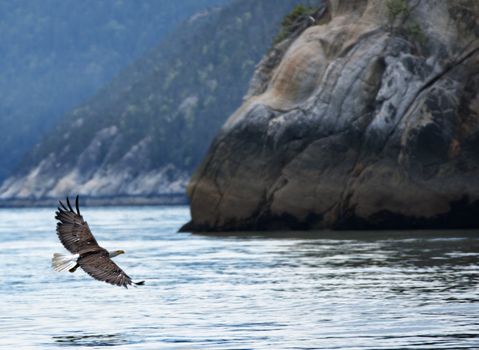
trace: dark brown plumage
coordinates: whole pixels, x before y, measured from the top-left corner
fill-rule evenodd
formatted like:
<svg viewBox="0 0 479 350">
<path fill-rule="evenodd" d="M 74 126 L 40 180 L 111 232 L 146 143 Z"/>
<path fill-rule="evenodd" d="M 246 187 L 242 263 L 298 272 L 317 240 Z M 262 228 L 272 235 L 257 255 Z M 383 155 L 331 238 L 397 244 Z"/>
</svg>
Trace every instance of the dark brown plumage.
<svg viewBox="0 0 479 350">
<path fill-rule="evenodd" d="M 83 219 L 79 209 L 79 199 L 77 195 L 75 203 L 76 213 L 73 209 L 67 196 L 67 207 L 61 202 L 55 217 L 58 221 L 56 231 L 59 238 L 64 247 L 74 255 L 71 257 L 66 257 L 56 253 L 53 259 L 53 267 L 58 271 L 62 271 L 70 267 L 69 271 L 74 272 L 79 266 L 93 278 L 108 283 L 126 288 L 130 285 L 141 285 L 143 282 L 136 283 L 115 263 L 110 258 L 125 252 L 121 251 L 109 252 L 98 244 L 89 227 L 87 222 Z"/>
</svg>

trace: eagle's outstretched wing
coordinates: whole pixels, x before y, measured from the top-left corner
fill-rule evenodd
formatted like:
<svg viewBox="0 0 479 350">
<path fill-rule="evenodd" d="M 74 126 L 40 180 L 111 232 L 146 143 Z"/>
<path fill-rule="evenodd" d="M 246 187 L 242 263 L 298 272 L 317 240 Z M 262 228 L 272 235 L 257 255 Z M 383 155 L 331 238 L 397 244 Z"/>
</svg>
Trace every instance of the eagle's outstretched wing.
<svg viewBox="0 0 479 350">
<path fill-rule="evenodd" d="M 60 240 L 67 250 L 74 254 L 80 254 L 76 262 L 85 272 L 95 279 L 119 286 L 127 287 L 130 285 L 143 285 L 145 281 L 137 282 L 133 282 L 129 276 L 117 265 L 110 259 L 110 253 L 99 245 L 91 232 L 86 221 L 84 221 L 80 213 L 78 201 L 78 195 L 75 202 L 76 212 L 73 210 L 68 197 L 66 199 L 67 207 L 61 201 L 55 218 L 59 221 L 57 224 L 57 233 Z"/>
<path fill-rule="evenodd" d="M 132 284 L 143 284 L 141 283 L 134 283 L 128 275 L 117 265 L 110 259 L 107 251 L 103 250 L 95 253 L 89 254 L 79 258 L 78 263 L 82 269 L 92 277 L 100 281 L 102 281 L 119 286 L 127 287 Z"/>
<path fill-rule="evenodd" d="M 67 205 L 66 207 L 61 201 L 59 202 L 61 207 L 59 207 L 55 217 L 58 221 L 56 230 L 59 238 L 65 248 L 74 254 L 78 253 L 83 250 L 98 248 L 100 248 L 87 223 L 83 218 L 80 213 L 78 202 L 78 195 L 75 202 L 76 212 L 72 209 L 68 196 L 66 199 Z"/>
</svg>

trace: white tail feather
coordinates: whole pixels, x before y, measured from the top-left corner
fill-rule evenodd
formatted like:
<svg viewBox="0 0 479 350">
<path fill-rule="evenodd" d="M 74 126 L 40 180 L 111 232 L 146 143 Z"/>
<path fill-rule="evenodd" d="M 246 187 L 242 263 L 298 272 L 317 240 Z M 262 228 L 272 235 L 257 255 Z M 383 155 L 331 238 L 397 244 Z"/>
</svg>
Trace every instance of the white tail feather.
<svg viewBox="0 0 479 350">
<path fill-rule="evenodd" d="M 65 255 L 57 253 L 54 253 L 54 255 L 52 259 L 52 267 L 55 271 L 60 272 L 71 269 L 72 268 L 76 265 L 79 254 L 69 255 Z"/>
</svg>

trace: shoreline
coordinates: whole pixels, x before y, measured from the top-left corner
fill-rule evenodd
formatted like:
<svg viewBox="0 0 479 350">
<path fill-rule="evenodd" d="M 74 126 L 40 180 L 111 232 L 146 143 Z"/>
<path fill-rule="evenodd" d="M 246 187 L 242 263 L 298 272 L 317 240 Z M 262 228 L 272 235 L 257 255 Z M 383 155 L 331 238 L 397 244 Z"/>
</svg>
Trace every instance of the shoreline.
<svg viewBox="0 0 479 350">
<path fill-rule="evenodd" d="M 180 193 L 175 193 L 173 194 L 168 194 L 152 196 L 104 196 L 100 197 L 86 196 L 80 196 L 80 199 L 82 206 L 134 206 L 157 205 L 188 205 L 189 203 L 186 194 Z M 10 199 L 0 199 L 0 208 L 15 208 L 38 207 L 57 207 L 59 200 L 63 200 L 66 198 L 12 198 Z M 74 199 L 73 195 L 70 199 Z"/>
</svg>

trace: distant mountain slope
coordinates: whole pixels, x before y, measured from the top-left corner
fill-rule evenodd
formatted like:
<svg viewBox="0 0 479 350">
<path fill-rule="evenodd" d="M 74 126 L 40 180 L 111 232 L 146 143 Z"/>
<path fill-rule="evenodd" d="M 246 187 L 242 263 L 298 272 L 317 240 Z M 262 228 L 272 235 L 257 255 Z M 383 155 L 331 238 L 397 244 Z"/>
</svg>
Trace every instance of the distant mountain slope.
<svg viewBox="0 0 479 350">
<path fill-rule="evenodd" d="M 118 76 L 112 83 L 89 102 L 66 116 L 61 123 L 25 160 L 20 170 L 3 184 L 0 190 L 1 198 L 33 197 L 38 198 L 61 196 L 70 192 L 93 196 L 133 195 L 157 195 L 182 191 L 191 172 L 199 162 L 214 135 L 226 118 L 240 103 L 256 64 L 270 46 L 283 17 L 296 4 L 309 2 L 296 0 L 259 1 L 255 0 L 238 0 L 225 7 L 197 16 L 184 24 L 177 32 L 171 34 L 161 45 Z"/>
<path fill-rule="evenodd" d="M 0 141 L 0 181 L 16 166 L 21 158 L 59 118 L 67 112 L 93 95 L 117 73 L 154 46 L 181 21 L 204 8 L 225 3 L 232 0 L 183 0 L 179 1 L 133 0 L 24 0 L 20 1 L 0 1 L 0 128 L 3 132 Z"/>
</svg>

